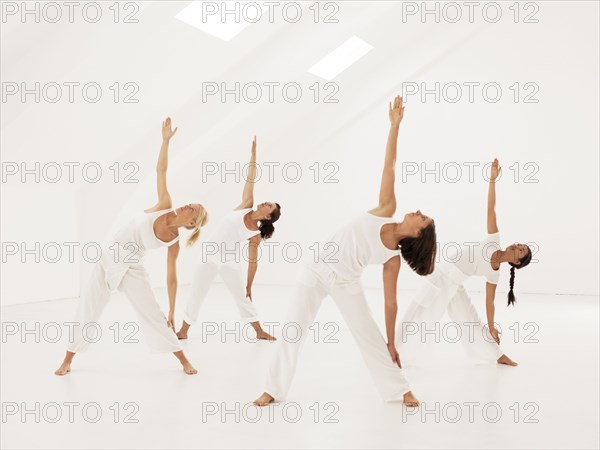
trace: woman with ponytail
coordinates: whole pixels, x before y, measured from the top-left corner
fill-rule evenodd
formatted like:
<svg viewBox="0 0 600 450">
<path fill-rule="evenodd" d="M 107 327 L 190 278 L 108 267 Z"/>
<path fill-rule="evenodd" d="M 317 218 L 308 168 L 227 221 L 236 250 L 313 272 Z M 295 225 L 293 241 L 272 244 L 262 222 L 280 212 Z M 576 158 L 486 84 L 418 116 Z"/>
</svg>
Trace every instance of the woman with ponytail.
<svg viewBox="0 0 600 450">
<path fill-rule="evenodd" d="M 498 160 L 494 159 L 491 167 L 488 191 L 487 220 L 487 238 L 474 246 L 462 246 L 456 254 L 449 255 L 448 260 L 436 264 L 434 272 L 426 278 L 427 282 L 423 284 L 399 325 L 397 335 L 399 340 L 398 344 L 407 354 L 415 351 L 409 336 L 421 341 L 423 329 L 432 329 L 430 324 L 439 321 L 447 310 L 450 318 L 461 329 L 461 341 L 466 351 L 471 357 L 513 366 L 518 364 L 504 354 L 500 347 L 500 334 L 494 323 L 495 308 L 494 304 L 496 288 L 499 277 L 499 269 L 504 262 L 510 264 L 510 290 L 508 296 L 508 305 L 513 305 L 515 300 L 513 291 L 515 274 L 515 269 L 520 269 L 528 265 L 532 256 L 531 250 L 526 244 L 514 244 L 502 250 L 500 246 L 500 237 L 495 213 L 496 195 L 495 186 L 500 170 Z M 485 336 L 487 332 L 463 285 L 464 280 L 472 276 L 483 276 L 486 280 L 486 306 L 487 326 L 491 339 Z"/>
<path fill-rule="evenodd" d="M 318 261 L 312 262 L 301 272 L 300 281 L 292 300 L 285 323 L 293 323 L 298 330 L 299 339 L 292 341 L 281 339 L 270 365 L 264 391 L 254 402 L 258 407 L 285 399 L 294 376 L 300 351 L 324 298 L 330 295 L 344 318 L 370 371 L 383 401 L 401 401 L 408 406 L 415 407 L 419 405 L 404 375 L 398 352 L 395 346 L 395 326 L 397 310 L 396 290 L 402 257 L 412 270 L 421 276 L 433 272 L 436 250 L 436 236 L 434 220 L 418 211 L 405 214 L 400 223 L 393 217 L 396 211 L 395 172 L 398 134 L 404 111 L 402 98 L 398 96 L 389 105 L 388 113 L 390 124 L 380 185 L 378 206 L 370 210 L 362 212 L 353 220 L 341 227 L 325 244 L 324 248 L 334 248 L 335 252 L 322 252 Z M 386 336 L 382 335 L 369 307 L 360 279 L 364 266 L 377 263 L 382 269 L 384 293 Z"/>
<path fill-rule="evenodd" d="M 256 174 L 256 137 L 254 137 L 251 149 L 251 156 L 248 173 L 242 196 L 242 202 L 237 208 L 226 215 L 217 226 L 216 231 L 203 242 L 202 260 L 196 269 L 182 325 L 177 335 L 180 339 L 187 339 L 190 326 L 196 322 L 202 304 L 216 275 L 220 273 L 235 301 L 242 319 L 255 329 L 257 339 L 266 340 L 276 340 L 262 329 L 252 297 L 252 287 L 258 264 L 258 247 L 262 241 L 271 237 L 275 229 L 273 224 L 280 218 L 281 208 L 278 203 L 266 202 L 260 204 L 253 210 L 254 200 L 253 193 Z M 244 287 L 242 268 L 239 263 L 242 258 L 239 247 L 248 240 L 248 263 L 247 280 Z"/>
<path fill-rule="evenodd" d="M 155 206 L 145 211 L 116 233 L 113 239 L 103 247 L 100 261 L 96 263 L 89 281 L 83 290 L 78 307 L 73 339 L 69 343 L 64 361 L 54 374 L 62 376 L 70 372 L 72 359 L 76 353 L 86 350 L 90 343 L 86 331 L 87 324 L 97 323 L 104 308 L 110 299 L 111 291 L 118 289 L 125 293 L 137 314 L 140 326 L 148 344 L 153 352 L 172 352 L 178 358 L 186 374 L 197 374 L 196 370 L 184 355 L 174 330 L 174 315 L 177 286 L 176 261 L 179 253 L 179 228 L 183 227 L 194 231 L 187 244 L 192 245 L 199 236 L 200 228 L 207 223 L 207 211 L 199 204 L 189 204 L 174 210 L 167 187 L 168 148 L 171 139 L 178 129 L 172 130 L 171 119 L 167 118 L 162 124 L 162 141 L 157 164 L 157 182 L 158 200 Z M 169 302 L 169 313 L 167 319 L 163 314 L 151 288 L 149 278 L 143 263 L 146 251 L 167 247 L 167 282 Z"/>
</svg>

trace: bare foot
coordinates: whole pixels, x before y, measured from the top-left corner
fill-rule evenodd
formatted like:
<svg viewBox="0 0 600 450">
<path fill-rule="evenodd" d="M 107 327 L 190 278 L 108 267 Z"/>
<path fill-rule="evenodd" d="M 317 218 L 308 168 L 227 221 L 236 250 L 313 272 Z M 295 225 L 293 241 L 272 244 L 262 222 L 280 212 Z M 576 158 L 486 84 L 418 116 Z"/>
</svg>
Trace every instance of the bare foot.
<svg viewBox="0 0 600 450">
<path fill-rule="evenodd" d="M 176 334 L 176 335 L 180 340 L 187 339 L 188 337 L 187 332 L 184 332 L 182 328 L 181 331 L 180 329 Z"/>
<path fill-rule="evenodd" d="M 257 332 L 257 339 L 261 340 L 276 341 L 277 339 L 273 336 L 272 336 L 261 329 L 261 330 Z"/>
<path fill-rule="evenodd" d="M 274 402 L 274 398 L 270 395 L 268 393 L 264 392 L 260 397 L 253 402 L 256 406 L 262 407 Z"/>
<path fill-rule="evenodd" d="M 182 365 L 184 372 L 189 375 L 193 375 L 198 373 L 198 372 L 192 365 L 186 357 L 183 351 L 179 349 L 179 351 L 172 353 L 175 355 Z"/>
<path fill-rule="evenodd" d="M 251 326 L 252 326 L 256 333 L 256 338 L 259 340 L 263 340 L 274 341 L 277 339 L 263 330 L 261 326 L 259 321 L 254 321 L 256 322 L 251 322 Z"/>
<path fill-rule="evenodd" d="M 408 407 L 418 407 L 420 403 L 419 402 L 418 400 L 410 390 L 409 392 L 405 393 L 403 399 L 404 404 Z"/>
<path fill-rule="evenodd" d="M 186 374 L 190 375 L 194 375 L 198 373 L 197 369 L 194 368 L 189 361 L 184 361 L 186 362 L 182 362 L 183 369 Z"/>
<path fill-rule="evenodd" d="M 513 361 L 508 357 L 504 354 L 497 360 L 497 363 L 512 366 L 516 366 L 519 364 Z"/>
<path fill-rule="evenodd" d="M 187 321 L 182 321 L 182 324 L 180 330 L 176 333 L 177 337 L 181 340 L 189 338 L 187 333 L 191 325 L 186 322 Z"/>
<path fill-rule="evenodd" d="M 63 362 L 59 368 L 54 373 L 54 374 L 59 376 L 63 376 L 70 372 L 71 371 L 70 367 L 71 363 Z"/>
</svg>

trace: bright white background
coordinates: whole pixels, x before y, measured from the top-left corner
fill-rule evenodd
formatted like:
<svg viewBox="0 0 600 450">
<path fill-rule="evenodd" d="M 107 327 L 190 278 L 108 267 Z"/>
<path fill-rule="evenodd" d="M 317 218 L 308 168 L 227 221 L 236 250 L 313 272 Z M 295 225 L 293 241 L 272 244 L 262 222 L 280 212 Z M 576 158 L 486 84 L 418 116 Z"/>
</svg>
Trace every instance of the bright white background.
<svg viewBox="0 0 600 450">
<path fill-rule="evenodd" d="M 155 201 L 155 163 L 160 142 L 160 122 L 169 114 L 179 130 L 171 143 L 169 185 L 176 206 L 189 202 L 202 202 L 211 216 L 206 233 L 240 200 L 243 182 L 214 175 L 202 183 L 203 162 L 226 163 L 229 168 L 247 162 L 252 135 L 258 135 L 258 162 L 281 162 L 272 184 L 264 176 L 255 187 L 255 201 L 273 200 L 283 205 L 274 239 L 281 243 L 298 242 L 309 257 L 309 245 L 326 237 L 353 215 L 375 206 L 388 127 L 387 102 L 408 83 L 481 83 L 471 104 L 465 89 L 458 103 L 415 95 L 408 97 L 398 145 L 397 218 L 418 208 L 435 218 L 440 243 L 476 241 L 485 235 L 486 184 L 481 175 L 481 165 L 498 156 L 505 173 L 498 185 L 498 221 L 504 243 L 536 242 L 538 262 L 517 274 L 516 291 L 529 293 L 598 295 L 598 51 L 598 2 L 539 2 L 538 23 L 514 23 L 505 3 L 504 16 L 497 24 L 486 23 L 478 12 L 474 22 L 436 23 L 431 16 L 424 24 L 416 15 L 403 23 L 400 2 L 341 2 L 336 24 L 312 23 L 308 4 L 303 5 L 307 20 L 289 24 L 276 14 L 274 24 L 264 20 L 250 25 L 230 42 L 221 41 L 174 18 L 189 2 L 143 2 L 135 24 L 113 23 L 108 19 L 93 25 L 81 20 L 51 24 L 9 20 L 1 25 L 1 75 L 2 83 L 98 82 L 103 88 L 103 98 L 96 104 L 83 101 L 77 89 L 75 102 L 20 101 L 18 95 L 6 97 L 1 103 L 2 163 L 97 162 L 105 171 L 100 183 L 83 182 L 80 169 L 75 171 L 76 183 L 68 183 L 66 170 L 58 183 L 22 181 L 11 175 L 2 184 L 2 242 L 34 243 L 103 241 L 118 226 Z M 77 296 L 91 265 L 67 262 L 65 253 L 59 263 L 35 263 L 30 255 L 26 264 L 3 251 L 1 303 L 12 304 Z M 311 84 L 326 82 L 306 70 L 354 34 L 374 47 L 369 53 L 333 80 L 338 85 L 337 104 L 312 101 Z M 272 104 L 265 97 L 257 103 L 214 96 L 202 101 L 202 83 L 297 82 L 305 93 L 298 103 L 286 102 L 277 88 Z M 402 184 L 402 162 L 426 163 L 428 168 L 454 162 L 465 169 L 457 183 L 412 175 Z M 298 264 L 285 263 L 279 250 L 273 263 L 261 262 L 255 285 L 292 284 Z M 114 82 L 138 84 L 137 103 L 114 103 L 109 88 Z M 109 165 L 136 162 L 138 184 L 113 183 Z M 154 286 L 165 285 L 165 252 L 156 252 L 147 259 Z M 524 103 L 523 96 L 515 103 L 510 85 L 537 83 L 536 103 Z M 188 284 L 199 248 L 182 251 L 179 280 Z M 480 86 L 493 81 L 502 87 L 502 97 L 496 104 L 484 100 Z M 285 182 L 281 167 L 290 162 L 297 162 L 304 171 L 298 183 Z M 400 275 L 400 289 L 417 287 L 418 277 L 405 268 Z M 338 164 L 337 183 L 323 184 L 325 162 Z M 380 286 L 380 268 L 368 268 L 363 279 L 366 287 Z M 321 180 L 316 184 L 309 168 L 315 161 L 321 164 Z M 528 162 L 540 169 L 531 177 L 539 182 L 525 183 Z M 478 163 L 474 182 L 469 182 L 465 163 Z M 500 280 L 501 293 L 508 283 L 506 272 Z M 509 165 L 521 168 L 517 180 Z M 479 290 L 480 280 L 466 287 Z"/>
<path fill-rule="evenodd" d="M 175 18 L 190 2 L 138 2 L 137 23 L 124 23 L 126 1 L 118 4 L 120 23 L 113 23 L 114 2 L 101 2 L 103 17 L 97 24 L 82 20 L 80 5 L 72 24 L 66 15 L 57 24 L 3 15 L 0 24 L 0 76 L 3 94 L 15 84 L 98 83 L 104 91 L 98 103 L 85 102 L 77 88 L 72 104 L 65 97 L 56 103 L 15 95 L 3 96 L 0 107 L 2 267 L 1 276 L 2 346 L 1 350 L 2 448 L 314 448 L 598 448 L 598 330 L 599 4 L 595 1 L 479 2 L 471 24 L 465 2 L 335 2 L 337 23 L 324 23 L 325 3 L 303 2 L 302 21 L 283 21 L 279 5 L 270 24 L 267 14 L 226 43 Z M 63 355 L 66 331 L 61 342 L 44 335 L 47 326 L 71 320 L 91 265 L 81 261 L 81 245 L 107 240 L 118 227 L 155 203 L 155 165 L 160 143 L 160 123 L 168 114 L 180 129 L 172 141 L 168 182 L 175 205 L 203 202 L 212 218 L 202 235 L 207 236 L 226 212 L 240 203 L 243 181 L 202 173 L 207 163 L 232 169 L 247 162 L 253 134 L 258 136 L 258 163 L 279 163 L 271 183 L 265 172 L 255 188 L 255 202 L 278 201 L 283 208 L 273 241 L 280 244 L 273 263 L 262 258 L 253 291 L 263 325 L 284 319 L 299 265 L 284 261 L 281 246 L 298 242 L 308 260 L 313 242 L 325 243 L 332 232 L 356 214 L 376 206 L 388 127 L 387 101 L 404 92 L 407 107 L 399 138 L 397 174 L 398 219 L 418 208 L 435 218 L 443 252 L 450 243 L 474 242 L 485 236 L 487 184 L 480 169 L 497 156 L 505 170 L 498 184 L 498 221 L 504 244 L 530 242 L 538 261 L 516 274 L 517 307 L 504 307 L 508 279 L 506 267 L 501 275 L 495 321 L 503 325 L 502 350 L 520 366 L 470 363 L 458 344 L 435 341 L 412 364 L 401 349 L 404 372 L 421 404 L 420 413 L 405 420 L 404 405 L 383 403 L 346 325 L 332 302 L 324 301 L 315 324 L 339 325 L 339 346 L 317 339 L 305 346 L 288 401 L 302 407 L 304 422 L 293 423 L 275 413 L 275 422 L 206 418 L 202 408 L 217 401 L 222 410 L 251 403 L 260 393 L 277 346 L 222 334 L 240 323 L 223 284 L 214 286 L 201 313 L 203 326 L 194 326 L 182 348 L 199 373 L 189 378 L 171 355 L 148 355 L 144 336 L 136 346 L 107 334 L 91 353 L 78 355 L 68 377 L 53 375 Z M 354 35 L 373 49 L 335 78 L 337 103 L 324 103 L 325 81 L 307 70 Z M 279 88 L 272 103 L 265 94 L 259 102 L 214 96 L 203 99 L 203 83 L 224 83 L 231 90 L 235 83 L 297 83 L 304 92 L 298 103 L 285 101 Z M 58 423 L 22 413 L 35 405 L 99 402 L 105 419 L 92 424 L 79 414 L 69 423 L 66 413 Z M 54 242 L 79 243 L 76 261 L 68 262 L 65 245 L 57 263 L 36 262 L 33 255 L 9 255 L 11 242 L 31 247 Z M 479 414 L 470 422 L 466 408 L 459 423 L 430 414 L 437 405 L 468 404 L 501 406 L 502 420 L 492 423 Z M 27 166 L 78 163 L 74 183 L 68 183 L 66 168 L 57 184 L 5 172 L 21 162 Z M 381 330 L 384 326 L 381 267 L 368 267 L 363 276 L 368 303 Z M 181 251 L 176 319 L 179 324 L 200 247 Z M 147 264 L 160 306 L 167 310 L 165 250 L 148 254 Z M 115 295 L 100 320 L 102 327 L 136 319 L 123 293 Z M 398 318 L 402 318 L 421 279 L 404 266 L 399 281 Z M 114 420 L 108 407 L 133 401 L 139 408 L 137 425 Z M 315 403 L 338 406 L 337 425 L 311 419 Z M 482 279 L 468 280 L 474 306 L 483 318 Z M 82 180 L 83 164 L 100 164 L 104 174 L 97 184 Z M 304 173 L 296 184 L 284 180 L 283 165 L 298 164 Z M 485 101 L 481 86 L 495 83 L 503 93 L 497 102 Z M 442 97 L 410 95 L 407 86 L 434 89 L 439 82 Z M 442 16 L 403 15 L 407 8 L 437 7 Z M 127 82 L 137 84 L 136 103 L 123 103 Z M 501 5 L 502 17 L 494 24 L 483 19 L 483 7 L 493 19 L 493 4 Z M 137 165 L 136 183 L 122 183 L 129 162 Z M 407 176 L 403 168 L 423 165 L 431 172 Z M 450 23 L 452 5 L 461 7 L 462 20 Z M 336 163 L 335 183 L 323 183 L 331 171 L 326 163 Z M 219 324 L 221 335 L 207 335 L 205 325 Z M 453 85 L 463 86 L 462 98 L 453 104 Z M 21 414 L 4 414 L 10 402 L 21 406 Z M 470 103 L 465 82 L 479 84 Z M 114 163 L 120 167 L 120 182 L 112 182 Z M 456 183 L 450 182 L 456 166 L 464 168 Z M 321 98 L 313 102 L 314 83 L 319 83 Z M 110 86 L 121 85 L 116 104 Z M 315 5 L 320 13 L 320 23 L 312 21 Z M 467 164 L 478 165 L 470 181 Z M 315 164 L 320 167 L 318 183 L 313 178 Z M 20 327 L 21 333 L 9 334 L 9 326 Z M 1 8 L 25 2 L 0 2 Z M 282 411 L 281 404 L 263 411 Z"/>
</svg>

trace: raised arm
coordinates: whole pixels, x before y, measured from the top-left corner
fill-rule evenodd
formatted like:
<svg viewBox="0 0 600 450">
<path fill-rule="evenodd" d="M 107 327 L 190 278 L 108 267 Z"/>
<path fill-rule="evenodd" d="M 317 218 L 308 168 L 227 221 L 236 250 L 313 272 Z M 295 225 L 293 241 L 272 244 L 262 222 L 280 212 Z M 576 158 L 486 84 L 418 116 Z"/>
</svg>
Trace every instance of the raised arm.
<svg viewBox="0 0 600 450">
<path fill-rule="evenodd" d="M 402 97 L 396 95 L 393 104 L 390 101 L 389 110 L 390 130 L 388 136 L 379 196 L 379 203 L 377 207 L 369 211 L 371 213 L 377 216 L 384 217 L 392 217 L 396 209 L 395 184 L 395 170 L 399 127 L 403 117 L 404 110 Z"/>
<path fill-rule="evenodd" d="M 394 363 L 401 367 L 400 357 L 395 347 L 395 332 L 397 312 L 397 283 L 400 266 L 400 256 L 395 256 L 387 261 L 383 266 L 383 275 L 385 307 L 385 322 L 388 350 Z"/>
<path fill-rule="evenodd" d="M 248 174 L 244 188 L 242 198 L 242 202 L 236 209 L 236 210 L 248 208 L 252 208 L 254 203 L 253 193 L 256 174 L 256 135 L 252 142 L 251 152 L 251 156 L 249 166 Z"/>
<path fill-rule="evenodd" d="M 495 186 L 497 178 L 501 169 L 497 159 L 494 160 L 490 169 L 490 178 L 488 190 L 487 217 L 487 230 L 488 234 L 498 233 L 496 211 L 495 213 L 496 197 Z"/>
<path fill-rule="evenodd" d="M 170 140 L 178 129 L 172 130 L 170 117 L 168 117 L 162 124 L 162 144 L 160 150 L 156 168 L 157 174 L 157 189 L 158 199 L 156 205 L 145 212 L 159 211 L 163 209 L 172 208 L 172 203 L 171 198 L 167 188 L 167 182 L 166 178 L 168 165 L 168 149 Z"/>
</svg>

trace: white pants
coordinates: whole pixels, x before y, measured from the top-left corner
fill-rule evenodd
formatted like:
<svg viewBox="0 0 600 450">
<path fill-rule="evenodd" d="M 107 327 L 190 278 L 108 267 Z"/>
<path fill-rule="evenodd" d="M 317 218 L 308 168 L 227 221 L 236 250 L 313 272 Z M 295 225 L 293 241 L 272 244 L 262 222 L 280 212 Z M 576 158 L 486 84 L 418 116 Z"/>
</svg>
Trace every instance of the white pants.
<svg viewBox="0 0 600 450">
<path fill-rule="evenodd" d="M 323 299 L 329 294 L 337 305 L 357 344 L 384 401 L 402 401 L 404 394 L 411 390 L 403 374 L 403 370 L 392 362 L 385 339 L 373 317 L 360 283 L 342 283 L 337 280 L 335 274 L 328 269 L 316 265 L 303 269 L 302 278 L 291 301 L 285 324 L 295 323 L 301 332 L 301 338 L 294 342 L 284 336 L 275 343 L 276 352 L 269 365 L 265 391 L 278 401 L 285 400 L 295 373 L 299 353 L 305 341 L 311 325 L 314 321 Z"/>
<path fill-rule="evenodd" d="M 118 288 L 125 293 L 137 314 L 140 327 L 152 352 L 176 352 L 182 349 L 179 341 L 173 330 L 168 327 L 166 317 L 162 312 L 151 288 L 148 275 L 143 265 L 139 263 L 130 265 L 123 275 Z M 76 316 L 73 339 L 68 346 L 68 351 L 76 353 L 84 351 L 89 347 L 90 339 L 86 339 L 87 334 L 82 332 L 86 324 L 97 322 L 111 297 L 111 291 L 107 282 L 105 270 L 101 263 L 96 263 L 89 280 L 83 289 L 79 302 Z M 103 336 L 112 336 L 107 330 L 103 330 Z"/>
<path fill-rule="evenodd" d="M 398 323 L 396 333 L 397 341 L 396 345 L 402 358 L 405 352 L 409 358 L 414 358 L 420 345 L 425 342 L 432 341 L 441 335 L 433 325 L 440 321 L 446 310 L 456 330 L 460 330 L 460 337 L 452 332 L 452 342 L 457 337 L 468 355 L 472 358 L 489 361 L 496 361 L 503 353 L 499 346 L 492 338 L 480 317 L 463 285 L 446 284 L 440 293 L 440 288 L 428 283 L 420 289 L 415 300 L 413 300 L 404 316 L 402 321 Z"/>
<path fill-rule="evenodd" d="M 200 308 L 206 297 L 213 281 L 219 272 L 227 287 L 234 299 L 242 319 L 247 322 L 254 322 L 258 321 L 257 312 L 254 304 L 250 299 L 246 297 L 245 284 L 243 281 L 243 273 L 239 263 L 220 263 L 215 257 L 205 262 L 200 263 L 195 272 L 184 316 L 185 323 L 194 324 L 197 320 Z"/>
</svg>

